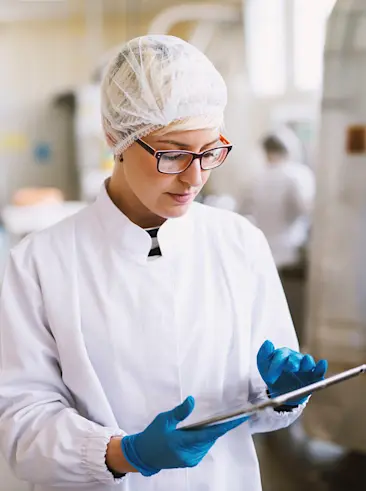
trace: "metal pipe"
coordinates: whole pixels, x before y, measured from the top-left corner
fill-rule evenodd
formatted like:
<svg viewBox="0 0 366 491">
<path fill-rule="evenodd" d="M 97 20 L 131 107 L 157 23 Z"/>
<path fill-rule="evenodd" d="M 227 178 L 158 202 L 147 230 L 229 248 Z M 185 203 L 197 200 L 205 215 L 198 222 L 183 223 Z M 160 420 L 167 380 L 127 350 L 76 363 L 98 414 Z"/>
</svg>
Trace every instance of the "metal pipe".
<svg viewBox="0 0 366 491">
<path fill-rule="evenodd" d="M 199 4 L 195 5 L 189 4 L 180 5 L 171 7 L 163 11 L 155 17 L 149 28 L 148 34 L 164 34 L 168 33 L 174 25 L 180 22 L 191 21 L 202 21 L 203 18 L 206 22 L 237 22 L 241 17 L 241 11 L 240 7 L 232 6 L 227 6 L 215 4 Z"/>
</svg>

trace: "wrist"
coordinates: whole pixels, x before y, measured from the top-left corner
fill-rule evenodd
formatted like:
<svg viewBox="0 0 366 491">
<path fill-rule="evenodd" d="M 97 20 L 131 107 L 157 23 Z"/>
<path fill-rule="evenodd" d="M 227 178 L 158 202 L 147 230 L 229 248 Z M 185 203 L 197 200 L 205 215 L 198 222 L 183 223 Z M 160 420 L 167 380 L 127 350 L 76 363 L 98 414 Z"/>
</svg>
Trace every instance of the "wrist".
<svg viewBox="0 0 366 491">
<path fill-rule="evenodd" d="M 300 400 L 294 400 L 288 401 L 283 405 L 274 409 L 279 412 L 284 411 L 290 411 L 296 408 L 300 405 L 307 401 L 309 398 L 309 396 L 306 397 Z M 273 393 L 269 387 L 267 387 L 266 393 L 269 398 L 273 398 L 282 395 L 277 393 Z"/>
<path fill-rule="evenodd" d="M 152 476 L 160 471 L 160 469 L 156 469 L 152 467 L 146 463 L 142 461 L 136 449 L 136 439 L 139 435 L 131 435 L 123 438 L 120 443 L 121 449 L 124 456 L 125 460 L 137 469 L 137 472 L 140 472 L 143 476 L 148 477 Z"/>
<path fill-rule="evenodd" d="M 112 473 L 121 474 L 134 473 L 138 472 L 127 460 L 124 455 L 122 451 L 121 445 L 122 437 L 112 437 L 110 441 L 107 446 L 106 457 L 106 464 L 108 468 Z"/>
</svg>

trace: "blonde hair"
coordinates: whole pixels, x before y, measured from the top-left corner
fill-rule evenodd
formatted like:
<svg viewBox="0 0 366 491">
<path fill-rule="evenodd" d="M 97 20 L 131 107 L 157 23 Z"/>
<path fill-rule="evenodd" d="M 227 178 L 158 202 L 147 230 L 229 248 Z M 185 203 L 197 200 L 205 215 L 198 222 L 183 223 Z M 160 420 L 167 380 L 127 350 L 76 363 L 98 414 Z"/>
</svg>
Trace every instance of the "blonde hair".
<svg viewBox="0 0 366 491">
<path fill-rule="evenodd" d="M 217 118 L 212 118 L 210 122 L 205 114 L 201 116 L 190 117 L 173 121 L 173 122 L 166 126 L 162 126 L 162 127 L 150 133 L 151 135 L 156 136 L 164 136 L 169 133 L 174 132 L 178 132 L 209 129 L 217 129 L 221 132 L 223 131 L 224 125 L 223 123 L 220 124 L 217 120 Z"/>
</svg>

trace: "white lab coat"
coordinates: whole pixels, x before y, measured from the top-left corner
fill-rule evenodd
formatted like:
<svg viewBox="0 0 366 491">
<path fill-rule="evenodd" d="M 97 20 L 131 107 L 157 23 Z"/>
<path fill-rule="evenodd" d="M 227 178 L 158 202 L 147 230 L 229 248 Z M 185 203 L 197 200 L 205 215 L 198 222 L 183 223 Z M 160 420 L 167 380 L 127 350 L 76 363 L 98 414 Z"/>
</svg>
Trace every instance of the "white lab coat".
<svg viewBox="0 0 366 491">
<path fill-rule="evenodd" d="M 254 188 L 252 213 L 256 224 L 263 232 L 267 239 L 277 267 L 292 265 L 299 260 L 299 248 L 304 245 L 307 239 L 309 226 L 309 220 L 312 209 L 315 191 L 315 183 L 313 174 L 310 168 L 300 163 L 285 161 L 267 168 L 258 176 Z"/>
<path fill-rule="evenodd" d="M 152 261 L 147 260 L 152 238 L 131 222 L 113 205 L 104 187 L 96 202 L 81 212 L 51 228 L 26 238 L 13 250 L 7 267 L 1 298 L 0 440 L 3 453 L 18 477 L 35 484 L 36 491 L 106 491 L 114 489 L 126 491 L 257 491 L 261 489 L 259 469 L 251 434 L 286 427 L 298 417 L 303 408 L 299 407 L 289 414 L 268 410 L 220 439 L 197 468 L 163 471 L 149 479 L 136 473 L 115 481 L 105 465 L 106 446 L 113 435 L 130 434 L 143 430 L 159 412 L 173 408 L 190 394 L 195 397 L 197 406 L 191 419 L 209 416 L 221 410 L 266 397 L 265 386 L 256 368 L 256 354 L 263 341 L 268 338 L 277 346 L 298 347 L 291 319 L 267 244 L 261 232 L 243 218 L 231 212 L 194 204 L 184 217 L 169 220 L 161 227 L 158 237 L 163 256 Z"/>
</svg>

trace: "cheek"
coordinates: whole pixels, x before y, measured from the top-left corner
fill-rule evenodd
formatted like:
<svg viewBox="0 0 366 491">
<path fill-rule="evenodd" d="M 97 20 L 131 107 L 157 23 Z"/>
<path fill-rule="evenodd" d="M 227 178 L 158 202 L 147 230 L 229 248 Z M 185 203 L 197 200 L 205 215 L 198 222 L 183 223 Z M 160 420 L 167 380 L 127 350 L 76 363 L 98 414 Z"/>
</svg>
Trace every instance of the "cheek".
<svg viewBox="0 0 366 491">
<path fill-rule="evenodd" d="M 203 171 L 202 174 L 202 186 L 204 186 L 208 180 L 210 176 L 212 171 L 210 170 L 208 171 Z"/>
<path fill-rule="evenodd" d="M 139 198 L 144 200 L 153 198 L 168 190 L 173 184 L 176 177 L 162 174 L 157 171 L 156 162 L 155 158 L 153 162 L 146 159 L 147 160 L 134 161 L 126 169 L 126 175 L 130 185 Z"/>
<path fill-rule="evenodd" d="M 132 161 L 124 162 L 125 168 L 125 174 L 128 180 L 131 187 L 135 188 L 139 188 L 150 187 L 152 182 L 157 179 L 159 175 L 156 168 L 156 163 L 155 159 L 151 160 L 149 158 L 145 159 L 136 159 L 136 158 Z"/>
</svg>

